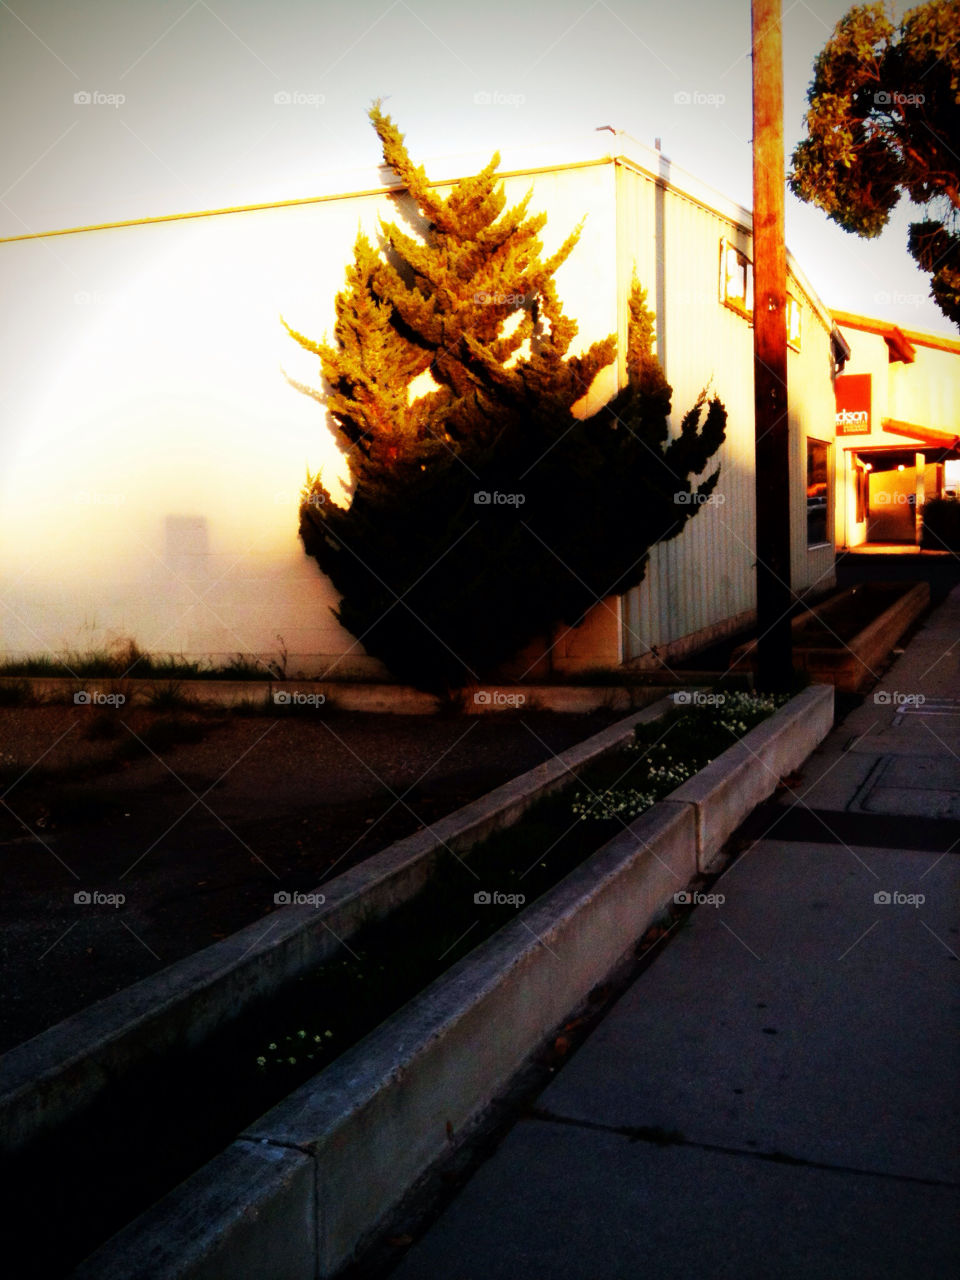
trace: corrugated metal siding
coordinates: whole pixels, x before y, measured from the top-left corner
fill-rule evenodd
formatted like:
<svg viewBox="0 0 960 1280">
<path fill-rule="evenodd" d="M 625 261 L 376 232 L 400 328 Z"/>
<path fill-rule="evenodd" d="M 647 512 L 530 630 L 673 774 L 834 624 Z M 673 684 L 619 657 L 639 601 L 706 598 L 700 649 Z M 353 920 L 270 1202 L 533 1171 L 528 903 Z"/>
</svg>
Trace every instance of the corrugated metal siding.
<svg viewBox="0 0 960 1280">
<path fill-rule="evenodd" d="M 727 438 L 718 455 L 722 473 L 715 495 L 724 501 L 701 507 L 679 536 L 653 549 L 646 579 L 625 601 L 625 658 L 636 658 L 751 608 L 754 602 L 752 555 L 753 498 L 752 331 L 745 320 L 718 302 L 719 242 L 725 235 L 747 249 L 748 237 L 729 222 L 667 189 L 663 194 L 663 313 L 657 324 L 665 338 L 664 365 L 674 391 L 672 423 L 675 429 L 704 386 L 719 395 L 728 412 Z M 621 309 L 626 308 L 634 245 L 641 279 L 655 297 L 655 184 L 641 175 L 621 169 Z"/>
<path fill-rule="evenodd" d="M 750 323 L 719 301 L 720 241 L 726 237 L 751 257 L 751 235 L 742 227 L 668 189 L 659 198 L 655 182 L 622 166 L 618 174 L 618 244 L 621 342 L 625 339 L 627 297 L 634 260 L 651 299 L 662 298 L 657 328 L 663 336 L 661 358 L 674 393 L 672 423 L 675 430 L 703 387 L 718 395 L 727 409 L 726 439 L 718 456 L 722 473 L 715 494 L 723 501 L 701 507 L 679 536 L 652 549 L 645 581 L 623 599 L 624 660 L 636 659 L 755 608 L 755 536 L 753 334 Z M 802 305 L 801 351 L 789 353 L 791 452 L 792 583 L 795 589 L 832 583 L 834 548 L 806 550 L 806 434 L 832 442 L 834 421 L 828 330 L 799 289 L 790 288 Z M 663 244 L 655 242 L 658 223 L 662 228 Z M 662 213 L 658 218 L 657 199 L 662 198 Z"/>
</svg>

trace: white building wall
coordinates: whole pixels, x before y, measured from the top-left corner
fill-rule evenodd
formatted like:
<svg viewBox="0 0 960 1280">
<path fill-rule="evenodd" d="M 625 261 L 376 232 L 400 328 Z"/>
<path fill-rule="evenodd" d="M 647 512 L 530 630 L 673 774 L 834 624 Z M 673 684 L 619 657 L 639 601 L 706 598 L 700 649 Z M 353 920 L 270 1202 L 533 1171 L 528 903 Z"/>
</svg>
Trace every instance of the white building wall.
<svg viewBox="0 0 960 1280">
<path fill-rule="evenodd" d="M 887 416 L 893 419 L 960 435 L 960 360 L 956 351 L 944 350 L 915 343 L 915 357 L 913 363 L 895 362 L 888 366 Z"/>
<path fill-rule="evenodd" d="M 0 652 L 12 655 L 95 650 L 132 638 L 144 650 L 226 661 L 238 653 L 274 657 L 286 647 L 290 672 L 336 669 L 339 675 L 378 669 L 330 613 L 336 594 L 298 539 L 298 496 L 307 468 L 346 476 L 319 405 L 289 388 L 280 371 L 317 386 L 320 364 L 285 335 L 278 316 L 316 339 L 333 328 L 333 304 L 360 225 L 375 238 L 379 219 L 397 217 L 393 197 L 373 194 L 300 205 L 77 233 L 0 245 L 8 300 L 0 341 L 0 384 L 7 390 L 0 430 Z M 556 277 L 567 312 L 579 318 L 582 346 L 614 329 L 615 307 L 613 166 L 597 165 L 536 176 L 533 209 L 550 212 L 542 238 L 549 254 L 587 213 L 580 243 Z M 610 396 L 617 381 L 613 367 L 585 403 L 589 410 Z M 532 185 L 529 176 L 506 179 L 511 205 Z"/>
<path fill-rule="evenodd" d="M 285 648 L 290 672 L 372 672 L 379 668 L 331 616 L 335 594 L 297 538 L 298 495 L 306 470 L 347 478 L 319 405 L 289 389 L 280 371 L 317 386 L 319 363 L 288 339 L 278 317 L 317 339 L 332 329 L 335 301 L 359 226 L 375 239 L 380 218 L 398 218 L 397 198 L 374 188 L 364 193 L 303 204 L 76 233 L 0 245 L 9 299 L 0 336 L 0 382 L 6 394 L 0 430 L 0 653 L 91 651 L 131 638 L 144 650 L 226 661 L 238 653 L 274 658 Z M 658 314 L 661 354 L 672 386 L 675 426 L 704 386 L 720 395 L 729 414 L 716 502 L 702 508 L 680 537 L 653 550 L 645 583 L 622 600 L 605 602 L 551 650 L 553 665 L 606 665 L 672 651 L 743 619 L 754 606 L 753 367 L 751 326 L 718 300 L 720 239 L 727 236 L 749 253 L 749 215 L 668 189 L 632 164 L 605 159 L 506 177 L 509 204 L 534 187 L 531 209 L 550 215 L 542 239 L 549 254 L 587 214 L 579 245 L 557 274 L 558 295 L 579 324 L 578 349 L 616 330 L 625 345 L 628 292 L 634 264 Z M 805 433 L 833 421 L 823 309 L 805 298 L 802 352 L 790 356 L 796 536 L 804 504 Z M 794 549 L 795 586 L 821 581 L 832 555 L 808 556 L 803 538 Z M 590 412 L 614 393 L 617 367 L 600 376 L 583 407 Z M 646 159 L 670 182 L 669 163 L 649 153 Z"/>
</svg>

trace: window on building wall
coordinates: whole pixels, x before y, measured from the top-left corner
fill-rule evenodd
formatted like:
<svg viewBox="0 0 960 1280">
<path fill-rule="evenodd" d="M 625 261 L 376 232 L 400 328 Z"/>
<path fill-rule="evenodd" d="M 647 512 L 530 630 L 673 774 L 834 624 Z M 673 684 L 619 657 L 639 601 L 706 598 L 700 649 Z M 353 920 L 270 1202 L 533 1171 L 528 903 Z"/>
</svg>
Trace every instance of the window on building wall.
<svg viewBox="0 0 960 1280">
<path fill-rule="evenodd" d="M 753 273 L 751 261 L 738 249 L 724 239 L 721 243 L 721 258 L 720 291 L 722 302 L 746 316 L 751 316 L 753 311 Z"/>
<path fill-rule="evenodd" d="M 787 336 L 788 346 L 799 352 L 801 343 L 801 307 L 797 298 L 788 295 L 786 306 Z"/>
<path fill-rule="evenodd" d="M 807 546 L 812 547 L 829 543 L 828 528 L 829 488 L 829 445 L 825 442 L 807 439 L 807 485 L 806 490 L 807 512 Z"/>
</svg>

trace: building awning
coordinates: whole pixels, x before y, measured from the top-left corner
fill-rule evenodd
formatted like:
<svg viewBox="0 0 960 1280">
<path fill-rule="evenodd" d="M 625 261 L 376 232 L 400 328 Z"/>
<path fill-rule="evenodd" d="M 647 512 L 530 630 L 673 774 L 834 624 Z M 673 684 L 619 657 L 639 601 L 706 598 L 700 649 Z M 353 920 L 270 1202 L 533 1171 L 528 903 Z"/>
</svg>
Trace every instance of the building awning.
<svg viewBox="0 0 960 1280">
<path fill-rule="evenodd" d="M 883 432 L 904 436 L 910 439 L 942 449 L 956 449 L 960 443 L 960 436 L 953 433 L 893 419 L 886 418 L 882 420 Z"/>
</svg>

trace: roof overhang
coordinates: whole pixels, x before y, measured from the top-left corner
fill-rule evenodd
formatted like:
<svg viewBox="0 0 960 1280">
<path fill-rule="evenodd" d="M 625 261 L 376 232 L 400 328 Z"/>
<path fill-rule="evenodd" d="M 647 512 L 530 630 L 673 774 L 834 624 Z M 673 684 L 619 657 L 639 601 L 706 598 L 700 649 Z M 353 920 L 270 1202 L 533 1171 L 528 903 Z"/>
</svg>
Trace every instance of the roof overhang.
<svg viewBox="0 0 960 1280">
<path fill-rule="evenodd" d="M 884 432 L 899 435 L 941 449 L 956 449 L 960 443 L 960 436 L 952 433 L 894 419 L 884 418 L 882 422 L 882 428 Z"/>
<path fill-rule="evenodd" d="M 915 348 L 902 330 L 892 323 L 843 311 L 834 310 L 832 314 L 835 322 L 840 326 L 874 334 L 883 338 L 888 347 L 891 362 L 913 363 L 915 357 Z"/>
<path fill-rule="evenodd" d="M 905 359 L 911 363 L 917 346 L 926 347 L 956 355 L 960 354 L 960 340 L 951 336 L 898 327 L 890 322 L 834 309 L 832 315 L 836 323 L 845 327 L 875 334 L 884 337 L 891 349 L 891 359 Z M 910 353 L 909 357 L 895 355 L 891 342 L 891 337 L 896 348 Z"/>
</svg>

